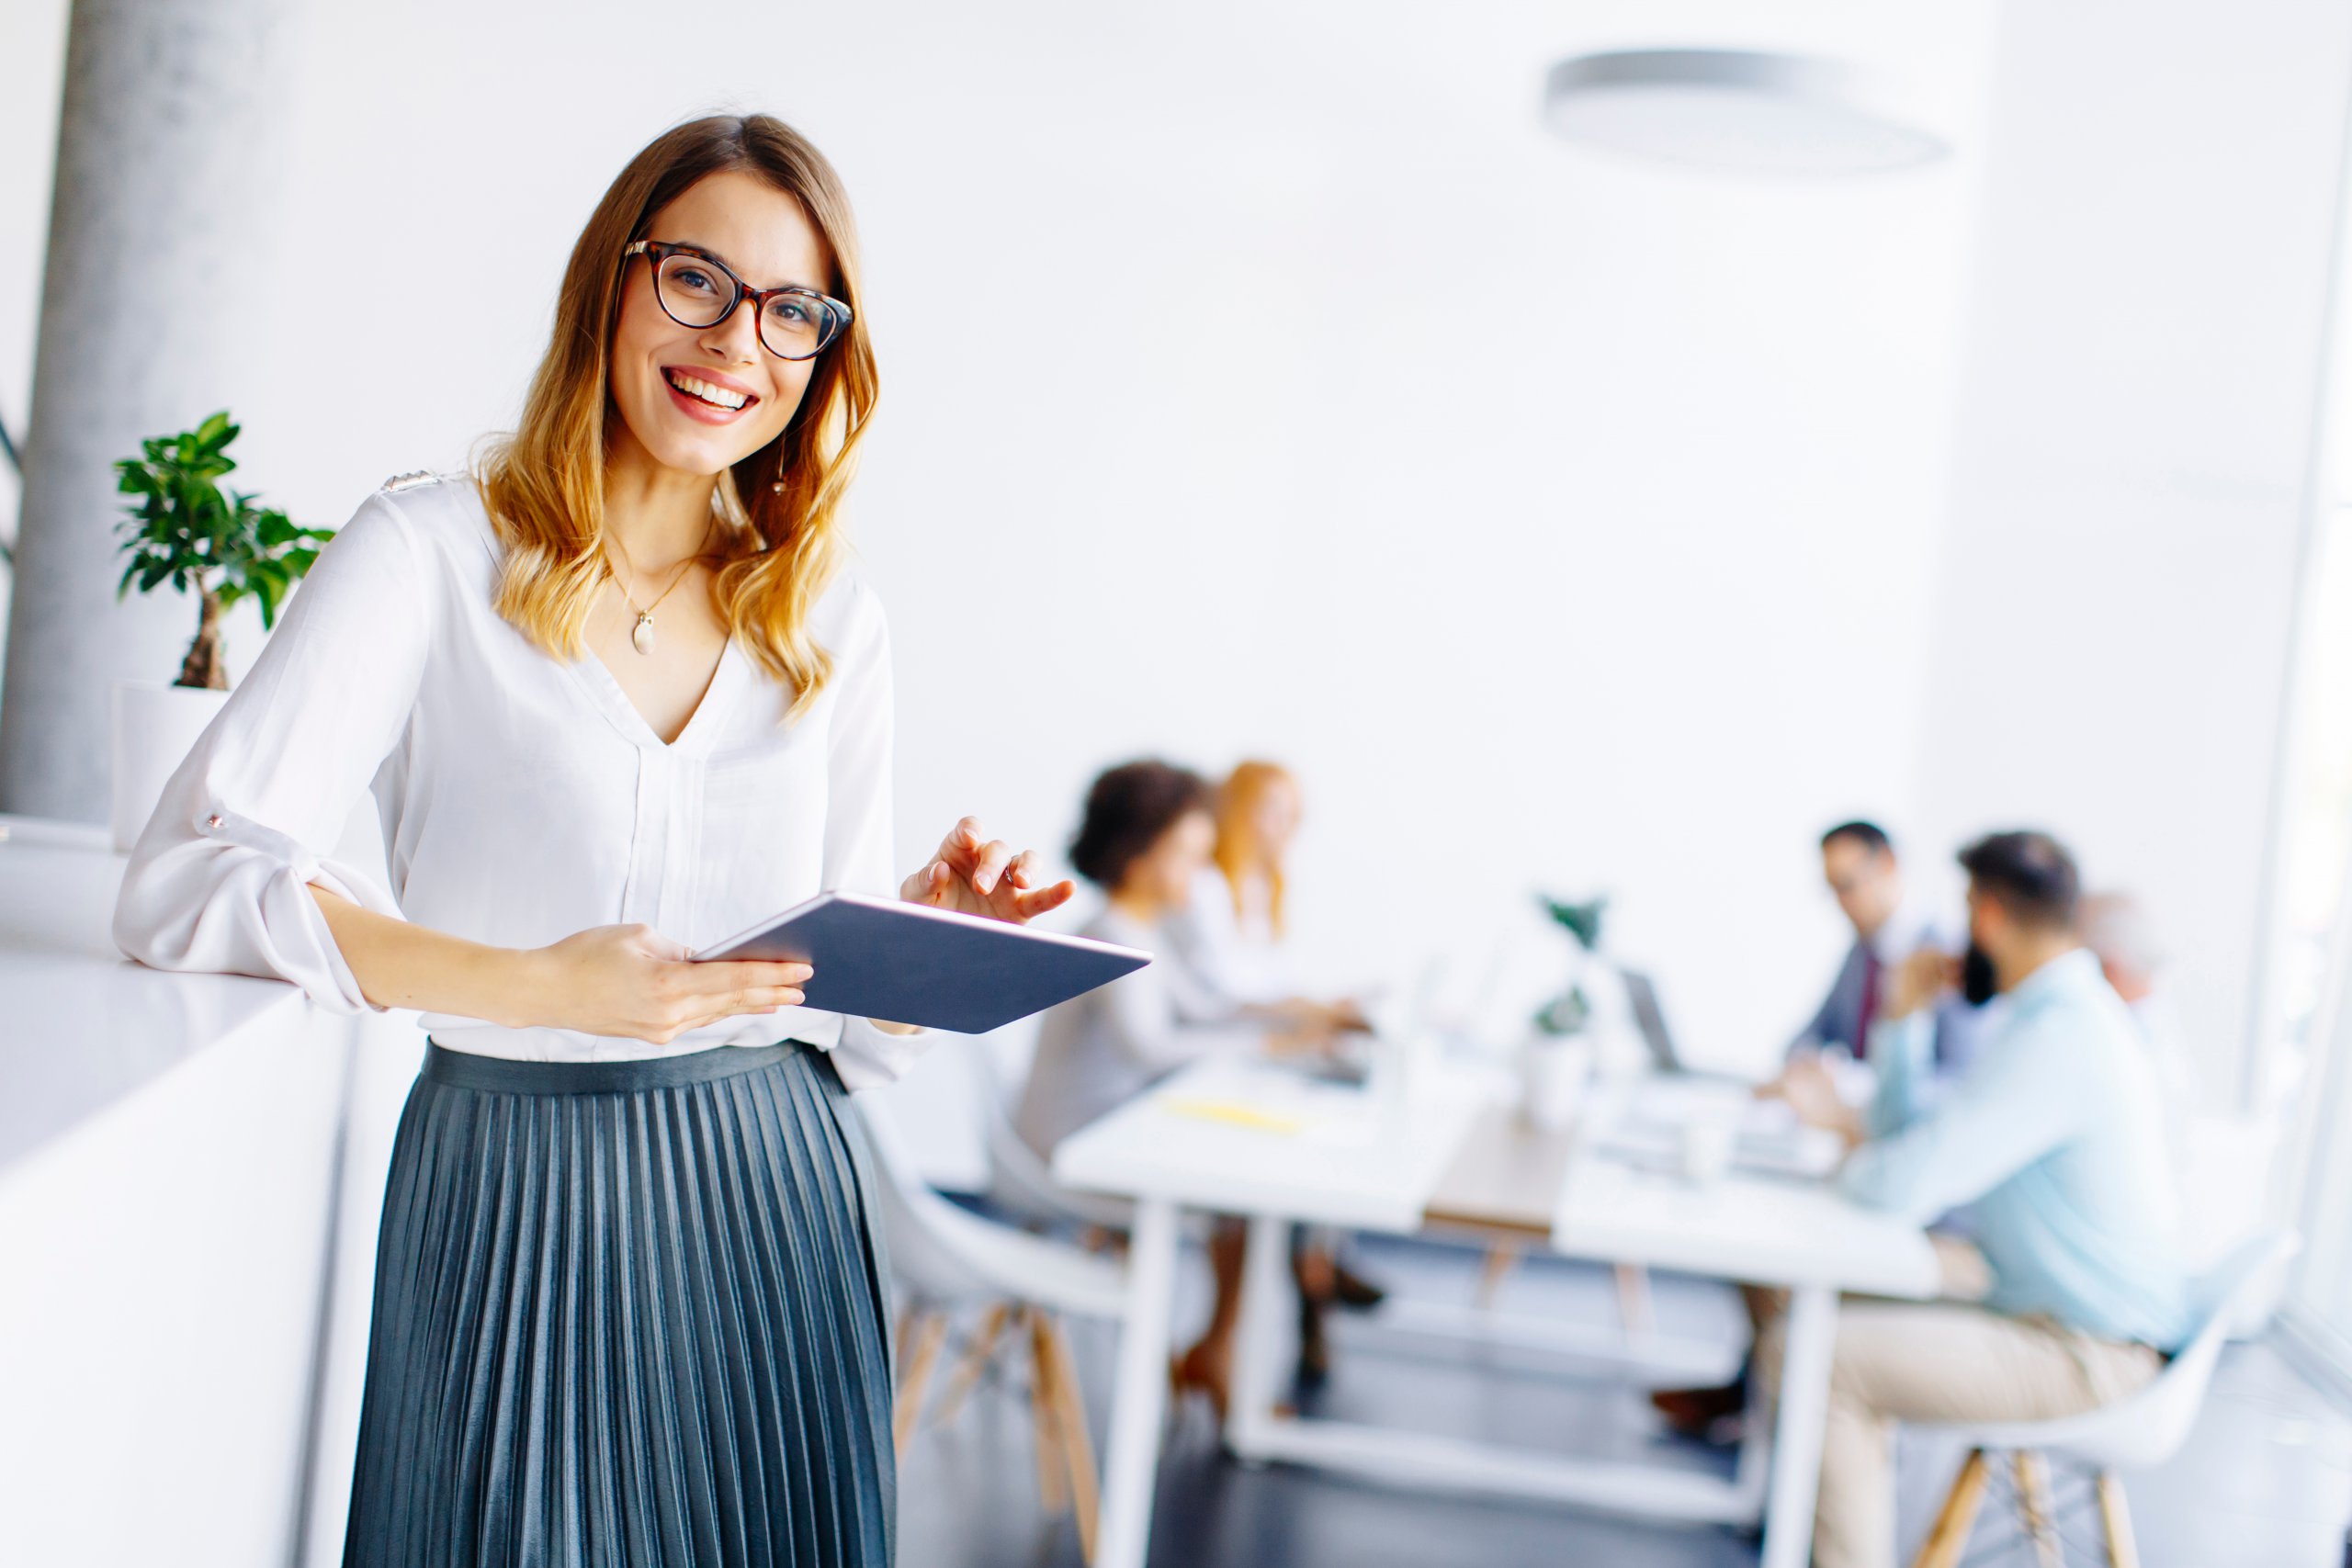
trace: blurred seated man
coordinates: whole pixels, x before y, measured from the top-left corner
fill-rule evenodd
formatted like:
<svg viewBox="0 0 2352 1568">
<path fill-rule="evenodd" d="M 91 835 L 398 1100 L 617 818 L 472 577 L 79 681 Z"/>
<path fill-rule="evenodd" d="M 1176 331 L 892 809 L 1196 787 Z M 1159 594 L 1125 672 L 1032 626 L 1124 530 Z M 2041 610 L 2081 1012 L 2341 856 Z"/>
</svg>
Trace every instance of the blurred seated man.
<svg viewBox="0 0 2352 1568">
<path fill-rule="evenodd" d="M 1948 950 L 1952 945 L 1929 912 L 1905 897 L 1898 857 L 1887 834 L 1875 823 L 1857 819 L 1830 828 L 1821 839 L 1824 878 L 1856 935 L 1820 1008 L 1788 1048 L 1790 1060 L 1840 1046 L 1858 1060 L 1868 1061 L 1872 1025 L 1882 1012 L 1888 977 L 1911 954 L 1924 948 Z M 1972 1051 L 1976 1022 L 1970 1010 L 1955 1005 L 1939 1010 L 1935 1021 L 1933 1067 L 1941 1076 L 1963 1067 Z"/>
<path fill-rule="evenodd" d="M 1788 1096 L 1806 1120 L 1841 1133 L 1852 1148 L 1838 1180 L 1851 1199 L 1926 1223 L 1967 1202 L 1990 1282 L 1982 1303 L 1854 1302 L 1839 1315 L 1813 1549 L 1817 1568 L 1891 1568 L 1895 1560 L 1893 1436 L 1900 1420 L 2043 1420 L 2083 1412 L 2132 1393 L 2151 1380 L 2188 1331 L 2187 1284 L 2176 1251 L 2157 1087 L 2131 1017 L 2076 935 L 2078 873 L 2064 848 L 2041 832 L 2004 832 L 1964 849 L 1972 943 L 1964 962 L 1923 950 L 1898 970 L 1871 1043 L 1880 1069 L 1877 1094 L 1866 1110 L 1845 1105 L 1817 1063 L 1792 1069 Z M 1931 1100 L 1926 1096 L 1934 1005 L 1957 983 L 1971 1001 L 2007 998 L 1967 1068 Z M 1768 1383 L 1777 1378 L 1781 1325 L 1776 1315 L 1758 1345 L 1758 1364 Z"/>
</svg>

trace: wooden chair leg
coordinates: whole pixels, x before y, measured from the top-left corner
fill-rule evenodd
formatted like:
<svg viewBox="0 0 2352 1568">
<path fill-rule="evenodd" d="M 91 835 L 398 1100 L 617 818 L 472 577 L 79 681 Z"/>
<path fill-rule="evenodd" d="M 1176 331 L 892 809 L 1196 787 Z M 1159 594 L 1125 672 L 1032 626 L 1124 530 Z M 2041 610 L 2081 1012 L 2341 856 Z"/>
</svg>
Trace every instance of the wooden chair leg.
<svg viewBox="0 0 2352 1568">
<path fill-rule="evenodd" d="M 1047 1516 L 1057 1515 L 1069 1506 L 1067 1470 L 1056 1392 L 1057 1377 L 1051 1346 L 1049 1319 L 1044 1312 L 1032 1308 L 1024 1311 L 1030 1340 L 1032 1369 L 1032 1413 L 1041 1504 Z"/>
<path fill-rule="evenodd" d="M 944 1427 L 952 1421 L 978 1382 L 989 1361 L 1012 1310 L 1010 1303 L 1000 1303 L 990 1305 L 948 1381 L 933 1416 L 934 1427 Z"/>
<path fill-rule="evenodd" d="M 1081 1551 L 1089 1564 L 1093 1562 L 1099 1502 L 1099 1479 L 1080 1389 L 1066 1327 L 1058 1320 L 1047 1318 L 1055 1371 L 1055 1392 L 1059 1432 L 1068 1465 Z"/>
<path fill-rule="evenodd" d="M 1647 1337 L 1655 1332 L 1655 1319 L 1649 1276 L 1645 1268 L 1639 1265 L 1618 1263 L 1614 1268 L 1622 1327 L 1628 1337 Z"/>
<path fill-rule="evenodd" d="M 1515 1246 L 1498 1242 L 1488 1247 L 1485 1254 L 1476 1296 L 1476 1305 L 1482 1311 L 1493 1309 L 1502 1285 L 1520 1260 L 1521 1253 Z"/>
<path fill-rule="evenodd" d="M 2097 1491 L 2110 1568 L 2140 1568 L 2127 1503 L 2120 1478 L 2113 1471 L 2101 1471 L 2097 1481 Z"/>
<path fill-rule="evenodd" d="M 901 1454 L 917 1427 L 924 1393 L 947 1327 L 946 1314 L 933 1310 L 911 1314 L 902 1324 L 901 1343 L 906 1348 L 899 1385 L 896 1394 L 893 1426 L 894 1450 Z"/>
<path fill-rule="evenodd" d="M 2034 1543 L 2041 1568 L 2064 1568 L 2054 1528 L 2047 1472 L 2040 1453 L 2020 1449 L 2012 1455 L 2015 1481 L 2021 1517 L 2027 1532 Z"/>
<path fill-rule="evenodd" d="M 1986 1458 L 1983 1450 L 1973 1450 L 1955 1478 L 1932 1529 L 1913 1564 L 1913 1568 L 1957 1568 L 1983 1500 L 1988 1476 Z"/>
</svg>

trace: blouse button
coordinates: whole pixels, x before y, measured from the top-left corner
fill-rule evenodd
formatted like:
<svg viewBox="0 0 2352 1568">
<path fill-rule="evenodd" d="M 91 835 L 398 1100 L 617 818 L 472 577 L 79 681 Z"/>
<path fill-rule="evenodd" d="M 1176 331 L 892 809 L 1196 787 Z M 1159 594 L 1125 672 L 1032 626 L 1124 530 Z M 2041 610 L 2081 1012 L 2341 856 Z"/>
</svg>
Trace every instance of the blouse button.
<svg viewBox="0 0 2352 1568">
<path fill-rule="evenodd" d="M 222 826 L 223 818 L 220 814 L 211 814 L 206 819 L 207 829 L 218 829 Z"/>
</svg>

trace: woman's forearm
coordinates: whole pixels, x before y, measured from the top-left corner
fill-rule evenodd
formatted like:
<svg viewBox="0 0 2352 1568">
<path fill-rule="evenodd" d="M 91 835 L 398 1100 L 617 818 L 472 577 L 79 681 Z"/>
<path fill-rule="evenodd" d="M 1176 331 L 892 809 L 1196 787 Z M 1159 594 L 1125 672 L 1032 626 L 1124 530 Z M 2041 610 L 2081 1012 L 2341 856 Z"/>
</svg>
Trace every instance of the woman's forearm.
<svg viewBox="0 0 2352 1568">
<path fill-rule="evenodd" d="M 506 1027 L 530 1027 L 546 1021 L 539 996 L 539 956 L 536 952 L 491 946 L 372 911 L 311 883 L 308 887 L 325 918 L 337 946 L 365 996 L 371 1003 L 387 1008 L 406 1008 L 480 1019 Z"/>
</svg>

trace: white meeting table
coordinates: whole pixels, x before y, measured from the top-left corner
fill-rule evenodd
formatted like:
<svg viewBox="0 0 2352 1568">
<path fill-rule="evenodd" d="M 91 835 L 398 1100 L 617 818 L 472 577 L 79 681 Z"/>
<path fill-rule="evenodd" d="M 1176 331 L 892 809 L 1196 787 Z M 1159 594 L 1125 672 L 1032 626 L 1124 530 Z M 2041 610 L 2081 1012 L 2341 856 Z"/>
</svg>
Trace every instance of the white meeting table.
<svg viewBox="0 0 2352 1568">
<path fill-rule="evenodd" d="M 1922 1299 L 1938 1289 L 1934 1250 L 1920 1227 L 1849 1203 L 1826 1183 L 1729 1173 L 1702 1187 L 1621 1162 L 1596 1148 L 1623 1091 L 1597 1094 L 1573 1134 L 1529 1131 L 1472 1075 L 1439 1071 L 1407 1098 L 1384 1098 L 1257 1062 L 1202 1062 L 1064 1141 L 1052 1166 L 1066 1185 L 1135 1200 L 1127 1315 L 1118 1348 L 1096 1568 L 1144 1568 L 1167 1391 L 1180 1212 L 1245 1215 L 1251 1230 L 1225 1445 L 1240 1459 L 1315 1464 L 1404 1486 L 1538 1498 L 1658 1518 L 1763 1525 L 1763 1568 L 1800 1568 L 1807 1561 L 1839 1292 Z M 1521 1238 L 1563 1255 L 1788 1288 L 1790 1310 L 1778 1418 L 1771 1432 L 1751 1434 L 1729 1481 L 1687 1470 L 1538 1453 L 1416 1432 L 1278 1412 L 1289 1226 L 1296 1222 L 1403 1235 L 1446 1230 Z"/>
</svg>

